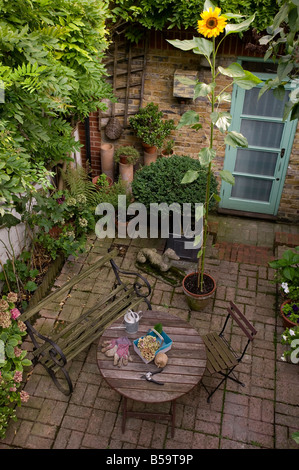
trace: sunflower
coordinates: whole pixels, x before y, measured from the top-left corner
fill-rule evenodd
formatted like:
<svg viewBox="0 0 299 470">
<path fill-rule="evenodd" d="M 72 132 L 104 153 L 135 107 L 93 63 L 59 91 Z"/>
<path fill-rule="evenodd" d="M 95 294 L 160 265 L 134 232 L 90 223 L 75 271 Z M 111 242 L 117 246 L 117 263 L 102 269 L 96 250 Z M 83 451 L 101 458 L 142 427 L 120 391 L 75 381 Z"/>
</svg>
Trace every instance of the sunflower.
<svg viewBox="0 0 299 470">
<path fill-rule="evenodd" d="M 201 15 L 202 20 L 198 20 L 198 32 L 208 38 L 215 37 L 222 33 L 226 25 L 226 18 L 222 16 L 219 16 L 221 12 L 221 8 L 215 7 L 214 12 L 211 7 L 210 7 L 208 11 L 204 11 Z"/>
</svg>

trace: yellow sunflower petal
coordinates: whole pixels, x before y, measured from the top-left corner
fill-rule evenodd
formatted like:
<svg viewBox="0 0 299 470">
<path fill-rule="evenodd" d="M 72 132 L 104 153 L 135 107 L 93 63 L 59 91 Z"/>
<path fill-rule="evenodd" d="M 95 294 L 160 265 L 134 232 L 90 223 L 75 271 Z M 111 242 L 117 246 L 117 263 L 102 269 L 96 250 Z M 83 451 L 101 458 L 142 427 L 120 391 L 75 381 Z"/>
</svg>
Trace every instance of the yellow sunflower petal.
<svg viewBox="0 0 299 470">
<path fill-rule="evenodd" d="M 226 25 L 226 21 L 227 21 L 225 17 L 219 16 L 221 12 L 220 8 L 216 7 L 214 12 L 211 7 L 209 9 L 201 13 L 202 20 L 198 20 L 198 32 L 208 38 L 215 37 L 222 33 Z"/>
</svg>

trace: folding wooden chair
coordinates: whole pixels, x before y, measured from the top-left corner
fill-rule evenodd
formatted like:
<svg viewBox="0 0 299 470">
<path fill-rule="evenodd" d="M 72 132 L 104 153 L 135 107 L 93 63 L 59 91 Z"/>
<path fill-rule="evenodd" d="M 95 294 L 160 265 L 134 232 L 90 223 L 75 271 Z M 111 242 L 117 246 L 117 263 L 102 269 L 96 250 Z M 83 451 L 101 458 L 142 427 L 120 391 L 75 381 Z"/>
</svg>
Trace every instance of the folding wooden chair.
<svg viewBox="0 0 299 470">
<path fill-rule="evenodd" d="M 219 374 L 223 377 L 222 379 L 215 389 L 210 392 L 202 382 L 202 384 L 209 395 L 207 401 L 209 402 L 211 397 L 224 381 L 228 378 L 243 386 L 245 385 L 236 378 L 233 372 L 235 368 L 242 360 L 249 345 L 253 340 L 257 332 L 251 324 L 235 305 L 230 301 L 230 307 L 227 308 L 228 313 L 222 329 L 220 333 L 212 332 L 202 337 L 206 347 L 207 357 L 207 369 L 212 376 L 215 374 Z M 247 340 L 244 346 L 240 352 L 236 352 L 231 345 L 233 336 L 232 334 L 230 335 L 231 339 L 227 340 L 228 334 L 228 328 L 234 321 L 240 328 L 245 335 Z"/>
</svg>

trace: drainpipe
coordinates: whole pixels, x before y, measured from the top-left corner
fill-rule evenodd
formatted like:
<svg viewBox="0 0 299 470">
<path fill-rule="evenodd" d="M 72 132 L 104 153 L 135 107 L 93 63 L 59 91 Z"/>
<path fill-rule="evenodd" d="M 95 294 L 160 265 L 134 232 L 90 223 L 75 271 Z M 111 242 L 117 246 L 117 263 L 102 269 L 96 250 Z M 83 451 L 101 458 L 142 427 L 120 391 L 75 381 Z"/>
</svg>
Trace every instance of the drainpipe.
<svg viewBox="0 0 299 470">
<path fill-rule="evenodd" d="M 91 159 L 90 140 L 90 124 L 89 115 L 85 120 L 84 124 L 85 126 L 85 140 L 86 156 L 89 166 L 89 171 L 91 174 L 92 169 L 91 168 Z"/>
</svg>

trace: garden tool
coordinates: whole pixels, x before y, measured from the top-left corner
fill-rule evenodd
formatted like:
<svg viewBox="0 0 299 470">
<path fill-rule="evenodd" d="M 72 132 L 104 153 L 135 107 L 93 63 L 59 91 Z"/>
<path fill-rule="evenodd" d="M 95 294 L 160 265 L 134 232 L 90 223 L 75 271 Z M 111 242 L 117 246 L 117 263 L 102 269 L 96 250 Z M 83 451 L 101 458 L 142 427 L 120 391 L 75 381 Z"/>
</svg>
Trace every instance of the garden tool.
<svg viewBox="0 0 299 470">
<path fill-rule="evenodd" d="M 164 385 L 164 383 L 156 381 L 152 378 L 152 376 L 163 371 L 163 367 L 162 369 L 160 369 L 154 372 L 148 372 L 141 376 L 141 378 L 145 378 L 148 381 L 153 382 L 160 385 Z"/>
</svg>

